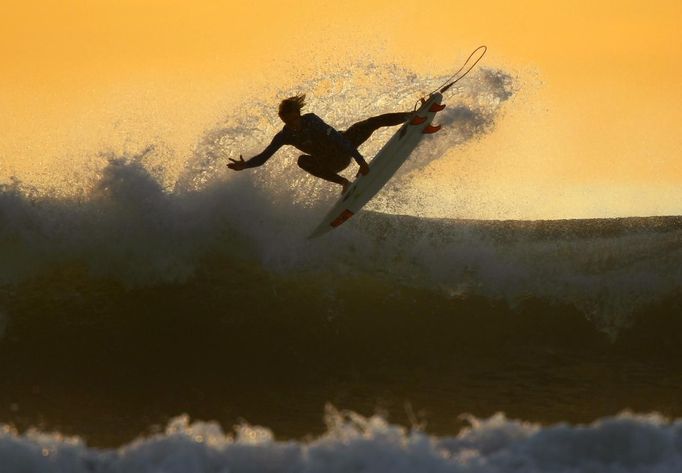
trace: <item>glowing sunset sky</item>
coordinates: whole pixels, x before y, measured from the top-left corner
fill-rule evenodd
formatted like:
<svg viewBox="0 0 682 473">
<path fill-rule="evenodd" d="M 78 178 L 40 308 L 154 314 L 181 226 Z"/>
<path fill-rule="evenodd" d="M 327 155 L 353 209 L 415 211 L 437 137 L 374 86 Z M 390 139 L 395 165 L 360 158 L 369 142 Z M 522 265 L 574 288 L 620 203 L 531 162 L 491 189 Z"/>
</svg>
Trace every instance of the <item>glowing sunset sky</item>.
<svg viewBox="0 0 682 473">
<path fill-rule="evenodd" d="M 13 174 L 38 182 L 60 167 L 77 165 L 63 152 L 78 143 L 98 141 L 127 108 L 132 122 L 144 123 L 145 133 L 173 135 L 179 146 L 187 146 L 232 103 L 243 102 L 250 89 L 262 90 L 270 84 L 291 85 L 314 69 L 342 67 L 359 55 L 404 65 L 421 74 L 452 72 L 479 43 L 488 45 L 485 66 L 500 68 L 519 78 L 519 94 L 506 107 L 495 130 L 461 152 L 465 159 L 480 161 L 479 218 L 553 218 L 682 213 L 682 1 L 494 1 L 482 2 L 334 1 L 194 1 L 157 0 L 9 1 L 0 20 L 0 181 Z M 447 160 L 432 164 L 431 182 L 417 185 L 445 186 L 457 167 Z M 477 216 L 475 205 L 456 216 Z"/>
</svg>

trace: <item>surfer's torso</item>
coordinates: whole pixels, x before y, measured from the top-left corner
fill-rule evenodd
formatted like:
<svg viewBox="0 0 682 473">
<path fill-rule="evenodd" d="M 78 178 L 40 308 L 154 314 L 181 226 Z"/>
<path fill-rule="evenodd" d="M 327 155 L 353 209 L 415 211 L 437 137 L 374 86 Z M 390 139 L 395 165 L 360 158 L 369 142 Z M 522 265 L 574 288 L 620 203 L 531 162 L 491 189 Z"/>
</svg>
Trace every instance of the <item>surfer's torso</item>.
<svg viewBox="0 0 682 473">
<path fill-rule="evenodd" d="M 300 128 L 296 130 L 286 125 L 276 134 L 268 147 L 261 153 L 248 161 L 248 167 L 253 167 L 261 165 L 268 159 L 283 145 L 291 145 L 309 155 L 332 158 L 340 156 L 351 156 L 360 162 L 364 162 L 364 158 L 351 143 L 348 139 L 313 113 L 301 115 Z"/>
<path fill-rule="evenodd" d="M 338 141 L 330 137 L 332 128 L 325 124 L 319 117 L 312 113 L 301 115 L 301 128 L 297 131 L 286 125 L 285 125 L 281 131 L 283 143 L 293 146 L 307 154 L 319 156 L 333 154 L 340 152 Z"/>
</svg>

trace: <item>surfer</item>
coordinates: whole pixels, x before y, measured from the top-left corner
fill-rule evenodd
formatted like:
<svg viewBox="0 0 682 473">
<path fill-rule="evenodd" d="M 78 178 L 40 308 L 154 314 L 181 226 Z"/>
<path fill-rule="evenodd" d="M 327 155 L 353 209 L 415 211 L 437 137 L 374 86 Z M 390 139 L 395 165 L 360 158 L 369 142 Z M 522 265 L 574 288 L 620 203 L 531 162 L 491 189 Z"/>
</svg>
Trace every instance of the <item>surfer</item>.
<svg viewBox="0 0 682 473">
<path fill-rule="evenodd" d="M 241 155 L 239 160 L 231 159 L 227 166 L 236 171 L 261 166 L 283 145 L 292 145 L 305 153 L 298 158 L 298 166 L 312 175 L 341 185 L 344 193 L 348 188 L 351 182 L 338 173 L 347 168 L 353 158 L 359 166 L 358 176 L 369 174 L 369 166 L 357 148 L 363 143 L 380 127 L 403 124 L 410 116 L 412 112 L 389 113 L 373 117 L 356 123 L 343 132 L 339 132 L 327 124 L 319 117 L 313 113 L 301 114 L 301 110 L 305 105 L 305 93 L 282 100 L 279 107 L 279 116 L 285 125 L 275 136 L 263 152 L 245 161 Z"/>
</svg>

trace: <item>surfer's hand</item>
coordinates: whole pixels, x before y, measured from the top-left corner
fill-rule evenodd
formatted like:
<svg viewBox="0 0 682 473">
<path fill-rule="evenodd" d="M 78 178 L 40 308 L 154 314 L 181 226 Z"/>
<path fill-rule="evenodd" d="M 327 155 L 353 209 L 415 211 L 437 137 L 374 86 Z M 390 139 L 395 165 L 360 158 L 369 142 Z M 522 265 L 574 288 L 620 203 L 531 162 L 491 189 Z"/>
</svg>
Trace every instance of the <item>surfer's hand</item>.
<svg viewBox="0 0 682 473">
<path fill-rule="evenodd" d="M 231 159 L 229 160 L 233 162 L 227 164 L 227 167 L 234 170 L 239 171 L 244 169 L 247 167 L 242 155 L 240 155 L 239 160 L 240 161 L 230 158 Z"/>
<path fill-rule="evenodd" d="M 360 168 L 356 176 L 365 175 L 367 175 L 370 171 L 370 169 L 367 163 L 362 163 L 358 166 L 360 166 Z"/>
</svg>

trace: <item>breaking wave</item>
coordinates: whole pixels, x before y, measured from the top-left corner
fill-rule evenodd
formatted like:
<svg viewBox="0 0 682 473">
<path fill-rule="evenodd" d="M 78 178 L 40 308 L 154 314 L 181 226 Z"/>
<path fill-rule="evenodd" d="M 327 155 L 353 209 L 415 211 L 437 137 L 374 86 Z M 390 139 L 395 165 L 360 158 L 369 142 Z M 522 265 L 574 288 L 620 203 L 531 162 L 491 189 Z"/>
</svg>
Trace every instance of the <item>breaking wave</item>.
<svg viewBox="0 0 682 473">
<path fill-rule="evenodd" d="M 409 206 L 409 197 L 399 191 L 413 171 L 493 129 L 504 103 L 515 95 L 516 79 L 503 71 L 482 68 L 457 85 L 449 107 L 438 116 L 445 129 L 426 140 L 367 210 L 327 237 L 311 241 L 306 238 L 337 195 L 338 189 L 295 168 L 288 149 L 254 172 L 233 173 L 224 169 L 228 158 L 262 148 L 281 125 L 272 115 L 272 100 L 244 103 L 203 135 L 181 172 L 172 174 L 168 162 L 178 159 L 163 143 L 139 143 L 139 151 L 119 154 L 103 149 L 83 167 L 95 171 L 85 178 L 81 169 L 70 189 L 36 189 L 14 177 L 0 186 L 0 308 L 8 320 L 23 286 L 38 283 L 43 294 L 52 294 L 55 279 L 98 288 L 104 280 L 130 289 L 156 287 L 160 289 L 192 284 L 209 273 L 215 280 L 246 279 L 244 299 L 259 298 L 264 273 L 272 287 L 278 284 L 304 292 L 332 311 L 339 311 L 358 279 L 364 282 L 367 293 L 354 296 L 369 303 L 388 297 L 403 301 L 415 300 L 414 291 L 430 291 L 420 304 L 437 307 L 447 306 L 448 301 L 476 298 L 513 308 L 529 300 L 573 308 L 599 328 L 613 334 L 632 323 L 635 314 L 654 308 L 675 311 L 682 286 L 682 220 L 676 217 L 541 221 L 487 221 L 421 218 L 395 215 Z M 341 129 L 369 115 L 413 107 L 416 91 L 428 90 L 444 78 L 422 77 L 396 66 L 367 64 L 308 80 L 294 89 L 279 92 L 278 97 L 308 90 L 310 108 Z M 380 130 L 361 151 L 370 157 L 394 130 Z M 272 311 L 280 311 L 283 303 L 297 307 L 298 301 L 273 299 Z"/>
<path fill-rule="evenodd" d="M 417 429 L 407 429 L 376 416 L 368 418 L 350 412 L 341 414 L 331 409 L 326 418 L 327 432 L 305 441 L 277 441 L 269 429 L 245 424 L 236 426 L 233 432 L 226 433 L 215 422 L 190 422 L 186 415 L 171 421 L 163 434 L 140 439 L 114 450 L 90 449 L 81 439 L 33 430 L 21 435 L 6 426 L 0 429 L 0 462 L 4 473 L 17 473 L 26 471 L 83 473 L 121 471 L 140 473 L 150 472 L 189 473 L 228 471 L 251 472 L 378 472 L 432 472 L 567 473 L 581 471 L 607 471 L 615 473 L 676 473 L 682 465 L 682 422 L 669 420 L 657 415 L 635 415 L 626 413 L 584 425 L 561 424 L 546 426 L 511 420 L 500 414 L 487 419 L 467 418 L 470 425 L 456 436 L 436 437 Z"/>
<path fill-rule="evenodd" d="M 193 191 L 167 192 L 140 163 L 142 157 L 109 161 L 87 198 L 53 198 L 29 195 L 19 184 L 5 186 L 0 193 L 0 260 L 0 280 L 6 288 L 78 267 L 92 281 L 111 280 L 130 288 L 171 285 L 189 283 L 208 268 L 222 275 L 241 267 L 245 277 L 263 271 L 292 285 L 322 284 L 328 294 L 342 293 L 341 281 L 361 278 L 403 287 L 430 290 L 438 300 L 481 297 L 513 306 L 529 298 L 575 307 L 599 327 L 616 330 L 630 323 L 633 312 L 678 296 L 682 283 L 682 218 L 669 217 L 544 221 L 480 221 L 432 219 L 366 212 L 326 238 L 309 241 L 306 237 L 324 211 L 319 205 L 310 210 L 275 198 L 243 174 Z M 208 264 L 220 257 L 221 266 Z"/>
</svg>

